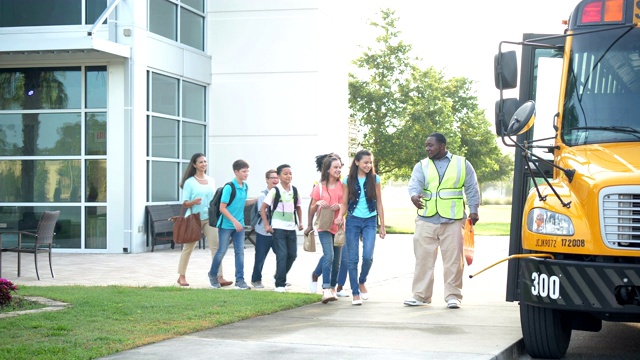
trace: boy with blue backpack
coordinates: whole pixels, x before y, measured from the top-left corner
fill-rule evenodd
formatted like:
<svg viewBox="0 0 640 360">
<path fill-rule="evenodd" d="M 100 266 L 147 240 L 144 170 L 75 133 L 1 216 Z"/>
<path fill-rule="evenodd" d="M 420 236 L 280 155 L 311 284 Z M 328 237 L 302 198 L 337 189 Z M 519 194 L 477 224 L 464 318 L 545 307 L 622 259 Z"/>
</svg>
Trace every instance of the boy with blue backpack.
<svg viewBox="0 0 640 360">
<path fill-rule="evenodd" d="M 275 250 L 273 247 L 273 241 L 272 234 L 265 231 L 265 225 L 263 222 L 259 211 L 266 196 L 271 189 L 278 185 L 279 179 L 276 170 L 272 169 L 266 172 L 265 177 L 267 185 L 267 188 L 261 192 L 251 213 L 252 215 L 251 224 L 256 232 L 255 258 L 251 282 L 252 286 L 257 289 L 264 288 L 262 281 L 262 271 L 266 257 L 271 249 L 272 249 L 275 255 Z"/>
<path fill-rule="evenodd" d="M 213 259 L 211 267 L 208 273 L 211 287 L 216 288 L 220 288 L 221 286 L 217 275 L 218 269 L 228 249 L 230 237 L 233 241 L 235 259 L 236 289 L 246 290 L 251 288 L 246 283 L 244 279 L 244 210 L 247 197 L 248 187 L 246 183 L 249 173 L 249 166 L 247 162 L 243 160 L 236 160 L 232 165 L 235 177 L 232 181 L 224 185 L 220 199 L 219 211 L 221 215 L 220 218 L 215 220 L 215 225 L 218 229 L 219 239 L 219 247 Z M 216 217 L 214 215 L 210 220 Z"/>
</svg>

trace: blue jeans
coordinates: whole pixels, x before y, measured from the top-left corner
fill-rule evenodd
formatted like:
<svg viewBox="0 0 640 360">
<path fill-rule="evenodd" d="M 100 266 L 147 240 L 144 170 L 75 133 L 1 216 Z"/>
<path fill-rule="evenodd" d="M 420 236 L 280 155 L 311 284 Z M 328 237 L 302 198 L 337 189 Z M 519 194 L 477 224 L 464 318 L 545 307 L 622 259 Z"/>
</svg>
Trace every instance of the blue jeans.
<svg viewBox="0 0 640 360">
<path fill-rule="evenodd" d="M 262 281 L 262 272 L 265 260 L 269 252 L 269 250 L 273 250 L 275 255 L 275 250 L 273 244 L 273 237 L 260 234 L 256 232 L 255 258 L 251 281 L 254 282 Z"/>
<path fill-rule="evenodd" d="M 341 253 L 341 258 L 340 262 L 338 275 L 337 280 L 337 285 L 341 287 L 345 285 L 348 271 L 348 246 L 346 243 L 342 246 Z"/>
<path fill-rule="evenodd" d="M 349 268 L 349 278 L 353 296 L 359 296 L 359 284 L 365 283 L 373 261 L 373 255 L 376 236 L 377 220 L 377 216 L 373 216 L 368 218 L 362 218 L 351 215 L 347 215 L 345 227 L 346 237 L 346 242 L 348 246 Z M 363 241 L 363 251 L 361 272 L 358 278 L 359 247 L 359 241 L 361 234 Z"/>
<path fill-rule="evenodd" d="M 322 275 L 323 279 L 322 289 L 335 287 L 336 285 L 340 268 L 340 263 L 342 248 L 340 247 L 333 246 L 334 234 L 327 231 L 319 231 L 318 234 L 323 250 L 323 255 L 320 259 L 313 273 L 314 276 L 318 276 Z"/>
<path fill-rule="evenodd" d="M 297 236 L 295 230 L 274 229 L 273 236 L 273 245 L 276 256 L 276 280 L 275 287 L 285 287 L 286 283 L 286 276 L 293 264 L 297 256 Z"/>
<path fill-rule="evenodd" d="M 212 276 L 217 278 L 219 267 L 229 247 L 229 239 L 232 238 L 233 242 L 235 258 L 235 270 L 236 284 L 240 281 L 244 281 L 244 230 L 239 232 L 234 229 L 228 229 L 218 228 L 219 240 L 219 246 L 217 251 L 214 256 L 211 267 L 209 272 Z"/>
</svg>

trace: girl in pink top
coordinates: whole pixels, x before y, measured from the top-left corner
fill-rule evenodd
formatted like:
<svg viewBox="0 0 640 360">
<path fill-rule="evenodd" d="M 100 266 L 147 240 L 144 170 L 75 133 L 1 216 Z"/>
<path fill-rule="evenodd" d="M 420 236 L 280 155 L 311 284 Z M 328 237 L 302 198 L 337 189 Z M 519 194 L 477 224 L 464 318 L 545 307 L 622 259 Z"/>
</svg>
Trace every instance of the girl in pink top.
<svg viewBox="0 0 640 360">
<path fill-rule="evenodd" d="M 339 216 L 343 191 L 340 179 L 342 163 L 337 157 L 332 156 L 328 156 L 323 162 L 321 173 L 321 182 L 313 188 L 311 195 L 311 206 L 310 213 L 313 214 L 328 211 L 333 212 L 333 219 Z M 323 293 L 322 302 L 326 303 L 337 300 L 336 296 L 333 289 L 336 285 L 342 248 L 334 246 L 334 236 L 338 230 L 338 225 L 333 221 L 328 229 L 318 228 L 318 234 L 323 251 L 323 255 L 320 261 L 322 264 Z M 306 229 L 305 234 L 314 230 L 311 226 Z"/>
</svg>

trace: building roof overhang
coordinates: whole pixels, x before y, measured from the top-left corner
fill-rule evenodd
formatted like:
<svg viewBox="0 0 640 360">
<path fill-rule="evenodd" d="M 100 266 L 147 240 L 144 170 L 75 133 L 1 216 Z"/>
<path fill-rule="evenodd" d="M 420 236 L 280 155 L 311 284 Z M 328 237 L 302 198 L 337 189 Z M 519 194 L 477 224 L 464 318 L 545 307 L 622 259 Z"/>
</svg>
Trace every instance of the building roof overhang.
<svg viewBox="0 0 640 360">
<path fill-rule="evenodd" d="M 22 39 L 19 41 L 4 41 L 0 42 L 0 54 L 5 55 L 53 54 L 66 53 L 76 53 L 99 52 L 122 58 L 130 58 L 131 54 L 131 47 L 93 36 L 84 36 L 80 37 L 73 37 L 27 39 Z"/>
</svg>

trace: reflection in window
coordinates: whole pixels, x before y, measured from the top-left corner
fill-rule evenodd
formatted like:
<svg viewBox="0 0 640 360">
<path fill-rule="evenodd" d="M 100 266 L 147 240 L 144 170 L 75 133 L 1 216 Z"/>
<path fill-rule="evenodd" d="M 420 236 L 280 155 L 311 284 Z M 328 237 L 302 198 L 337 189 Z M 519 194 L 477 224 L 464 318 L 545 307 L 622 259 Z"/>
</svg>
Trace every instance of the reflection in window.
<svg viewBox="0 0 640 360">
<path fill-rule="evenodd" d="M 107 208 L 104 206 L 87 206 L 85 209 L 85 249 L 107 249 Z"/>
<path fill-rule="evenodd" d="M 16 110 L 20 109 L 27 110 L 52 109 L 80 109 L 81 72 L 79 67 L 69 67 L 67 68 L 36 68 L 14 69 L 0 69 L 0 88 L 2 92 L 2 101 L 0 101 L 0 110 Z"/>
<path fill-rule="evenodd" d="M 0 202 L 80 202 L 80 160 L 2 160 L 0 166 Z"/>
<path fill-rule="evenodd" d="M 107 185 L 106 180 L 107 164 L 107 160 L 86 160 L 86 196 L 85 198 L 87 202 L 107 202 Z"/>
<path fill-rule="evenodd" d="M 54 246 L 58 248 L 71 248 L 80 249 L 82 236 L 92 234 L 92 248 L 106 248 L 106 228 L 100 228 L 105 223 L 98 214 L 106 215 L 106 175 L 107 83 L 108 74 L 106 66 L 78 67 L 0 69 L 0 156 L 6 157 L 0 163 L 0 204 L 5 205 L 11 202 L 13 206 L 0 206 L 0 227 L 17 228 L 38 219 L 43 210 L 61 210 Z M 81 221 L 83 212 L 87 219 L 84 235 L 81 231 Z M 47 207 L 26 206 L 32 203 L 52 203 Z M 104 8 L 106 1 L 98 0 L 94 5 Z M 83 200 L 87 201 L 86 208 L 79 206 Z M 93 159 L 85 159 L 84 155 L 91 155 Z M 78 206 L 63 206 L 77 202 Z M 83 78 L 85 93 L 81 91 Z M 24 1 L 31 4 L 38 1 Z M 90 111 L 84 109 L 99 109 Z"/>
<path fill-rule="evenodd" d="M 170 162 L 150 161 L 150 171 L 151 177 L 150 179 L 151 197 L 150 201 L 154 202 L 167 201 L 178 201 L 178 167 L 179 169 L 178 163 Z"/>
<path fill-rule="evenodd" d="M 205 102 L 205 93 L 206 87 L 185 81 L 182 82 L 182 116 L 186 118 L 203 121 L 205 121 L 205 113 L 206 109 Z"/>
<path fill-rule="evenodd" d="M 151 156 L 155 157 L 178 158 L 178 121 L 166 119 L 158 117 L 151 117 L 150 128 L 150 133 L 151 141 L 150 145 L 151 149 Z"/>
<path fill-rule="evenodd" d="M 39 156 L 62 155 L 80 155 L 80 140 L 78 136 L 81 126 L 79 113 L 26 113 L 22 114 L 12 114 L 0 115 L 0 156 Z"/>
<path fill-rule="evenodd" d="M 178 116 L 178 88 L 179 80 L 177 79 L 155 73 L 153 72 L 151 82 L 151 96 L 152 100 L 151 105 L 151 111 L 170 115 Z"/>
<path fill-rule="evenodd" d="M 199 124 L 195 124 L 183 122 L 182 143 L 182 159 L 189 159 L 195 153 L 201 152 L 200 153 L 204 152 L 205 148 L 205 126 Z"/>
<path fill-rule="evenodd" d="M 55 234 L 52 247 L 57 248 L 79 249 L 81 245 L 80 231 L 81 227 L 81 214 L 79 206 L 0 206 L 0 223 L 3 227 L 3 230 L 30 230 L 35 229 L 41 216 L 44 211 L 54 211 L 59 210 L 61 212 L 55 227 Z M 3 235 L 3 247 L 10 247 L 17 244 L 17 235 Z"/>
<path fill-rule="evenodd" d="M 107 155 L 107 113 L 87 113 L 86 128 L 86 155 Z"/>
<path fill-rule="evenodd" d="M 86 68 L 86 103 L 85 108 L 107 108 L 107 74 L 106 66 L 92 66 Z"/>
<path fill-rule="evenodd" d="M 149 0 L 149 31 L 175 41 L 177 38 L 177 6 L 165 0 Z"/>
</svg>

